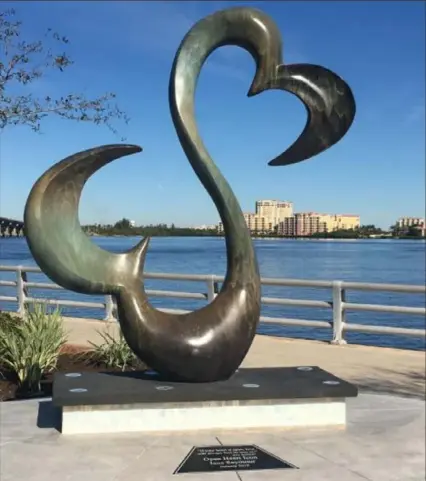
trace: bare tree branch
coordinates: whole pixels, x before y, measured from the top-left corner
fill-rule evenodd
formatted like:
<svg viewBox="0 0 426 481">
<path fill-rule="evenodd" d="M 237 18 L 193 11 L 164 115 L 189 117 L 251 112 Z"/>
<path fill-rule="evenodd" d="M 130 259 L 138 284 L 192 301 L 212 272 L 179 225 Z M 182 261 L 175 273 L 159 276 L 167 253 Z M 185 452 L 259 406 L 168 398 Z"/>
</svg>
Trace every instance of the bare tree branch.
<svg viewBox="0 0 426 481">
<path fill-rule="evenodd" d="M 25 125 L 37 132 L 40 131 L 42 120 L 48 116 L 53 114 L 65 119 L 92 123 L 106 126 L 115 134 L 119 134 L 112 124 L 113 120 L 121 120 L 128 124 L 129 118 L 113 101 L 116 94 L 108 92 L 93 99 L 88 99 L 83 93 L 73 93 L 57 98 L 36 96 L 31 91 L 29 84 L 40 79 L 50 70 L 56 70 L 63 72 L 75 63 L 65 51 L 55 51 L 45 46 L 45 42 L 53 42 L 63 49 L 69 42 L 69 40 L 48 28 L 44 40 L 29 42 L 20 39 L 21 35 L 21 22 L 12 20 L 15 14 L 15 10 L 8 10 L 0 13 L 0 131 L 9 126 Z M 28 88 L 28 93 L 21 95 L 16 93 L 17 87 L 24 87 Z"/>
</svg>

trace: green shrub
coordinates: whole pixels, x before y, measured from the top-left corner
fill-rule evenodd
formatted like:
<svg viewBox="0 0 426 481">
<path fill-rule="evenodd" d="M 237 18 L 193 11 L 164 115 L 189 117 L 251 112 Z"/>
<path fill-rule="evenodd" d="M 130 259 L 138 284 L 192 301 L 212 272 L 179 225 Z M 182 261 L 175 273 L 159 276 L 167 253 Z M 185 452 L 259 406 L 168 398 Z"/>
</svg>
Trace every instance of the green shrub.
<svg viewBox="0 0 426 481">
<path fill-rule="evenodd" d="M 56 367 L 61 348 L 67 340 L 63 325 L 61 313 L 58 308 L 49 313 L 45 305 L 35 304 L 32 309 L 27 309 L 25 315 L 17 322 L 13 328 L 0 331 L 0 365 L 17 376 L 20 389 L 30 392 L 39 392 L 41 388 L 40 383 L 43 375 Z"/>
<path fill-rule="evenodd" d="M 124 371 L 127 369 L 133 370 L 142 366 L 141 362 L 129 347 L 120 328 L 117 336 L 111 333 L 107 327 L 103 332 L 97 331 L 103 340 L 101 344 L 90 343 L 93 348 L 93 352 L 91 354 L 91 360 L 104 365 L 108 368 L 117 369 Z"/>
<path fill-rule="evenodd" d="M 13 330 L 16 329 L 17 325 L 21 320 L 20 316 L 17 314 L 13 314 L 9 312 L 0 312 L 0 336 L 5 335 L 10 335 Z M 0 371 L 3 363 L 2 361 L 3 357 L 2 352 L 2 343 L 0 343 Z M 1 373 L 3 378 L 4 378 L 3 373 Z"/>
<path fill-rule="evenodd" d="M 21 318 L 16 314 L 15 315 L 9 312 L 0 312 L 0 333 L 3 333 L 8 332 L 13 329 L 16 328 L 17 324 L 19 323 Z"/>
</svg>

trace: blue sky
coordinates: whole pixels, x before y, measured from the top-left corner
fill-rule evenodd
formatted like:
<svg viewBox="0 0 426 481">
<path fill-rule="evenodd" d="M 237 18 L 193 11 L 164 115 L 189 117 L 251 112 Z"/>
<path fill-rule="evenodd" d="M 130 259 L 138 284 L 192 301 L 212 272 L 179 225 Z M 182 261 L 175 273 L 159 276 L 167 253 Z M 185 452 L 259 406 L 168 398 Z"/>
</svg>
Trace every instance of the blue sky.
<svg viewBox="0 0 426 481">
<path fill-rule="evenodd" d="M 255 199 L 277 199 L 294 201 L 295 210 L 361 214 L 361 222 L 388 227 L 398 216 L 424 216 L 425 206 L 425 3 L 416 1 L 344 2 L 250 2 L 272 16 L 278 24 L 284 40 L 284 63 L 318 63 L 341 75 L 352 87 L 357 104 L 357 113 L 353 126 L 341 142 L 313 159 L 288 167 L 268 167 L 267 162 L 294 142 L 305 124 L 305 108 L 295 96 L 281 92 L 267 92 L 252 98 L 245 97 L 254 75 L 254 64 L 248 53 L 236 47 L 225 47 L 213 53 L 202 72 L 197 93 L 196 110 L 200 131 L 211 154 L 234 190 L 244 211 L 253 211 Z M 195 21 L 214 11 L 232 5 L 224 2 L 10 2 L 22 22 L 25 39 L 40 39 L 48 26 L 70 38 L 69 52 L 76 64 L 61 74 L 51 74 L 29 88 L 41 95 L 59 95 L 72 92 L 81 92 L 94 96 L 106 91 L 116 91 L 118 102 L 131 118 L 129 125 L 116 125 L 128 142 L 142 145 L 143 153 L 115 161 L 90 178 L 83 193 L 80 210 L 81 223 L 111 223 L 125 216 L 141 224 L 158 223 L 193 225 L 218 222 L 218 216 L 214 205 L 194 174 L 181 149 L 170 118 L 167 90 L 171 65 L 180 40 Z M 22 218 L 25 201 L 33 183 L 50 165 L 75 152 L 103 144 L 120 141 L 106 128 L 52 118 L 42 125 L 42 135 L 25 128 L 8 128 L 0 135 L 0 214 L 7 217 Z"/>
</svg>

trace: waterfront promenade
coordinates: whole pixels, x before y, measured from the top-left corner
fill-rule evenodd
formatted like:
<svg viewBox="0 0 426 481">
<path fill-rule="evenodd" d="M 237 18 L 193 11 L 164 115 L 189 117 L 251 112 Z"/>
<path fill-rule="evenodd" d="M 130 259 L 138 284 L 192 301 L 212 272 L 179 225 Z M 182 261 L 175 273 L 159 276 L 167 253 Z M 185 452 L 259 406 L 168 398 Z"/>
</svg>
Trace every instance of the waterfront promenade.
<svg viewBox="0 0 426 481">
<path fill-rule="evenodd" d="M 0 418 L 2 462 L 0 466 L 0 480 L 5 481 L 55 481 L 59 479 L 101 481 L 170 481 L 174 479 L 193 481 L 347 481 L 425 481 L 425 404 L 424 400 L 425 352 L 352 345 L 339 346 L 315 341 L 292 340 L 257 335 L 243 366 L 317 365 L 357 384 L 361 390 L 359 396 L 348 400 L 347 426 L 343 429 L 247 430 L 222 430 L 167 433 L 63 436 L 58 433 L 59 416 L 49 400 L 0 403 Z M 181 474 L 174 476 L 174 472 L 193 446 L 218 446 L 229 445 L 254 444 L 295 466 L 299 469 Z M 105 322 L 85 319 L 65 318 L 70 343 L 87 346 L 89 341 L 99 341 L 97 330 L 105 327 Z M 111 329 L 116 329 L 116 324 L 108 323 Z"/>
<path fill-rule="evenodd" d="M 311 286 L 319 284 L 324 286 L 316 299 L 303 295 L 304 300 L 290 292 L 265 292 L 266 302 L 300 308 L 306 304 L 325 307 L 328 290 L 334 288 L 325 319 L 318 321 L 282 318 L 280 322 L 289 334 L 294 326 L 301 325 L 309 336 L 309 327 L 323 326 L 328 341 L 349 339 L 350 344 L 340 344 L 257 335 L 242 367 L 316 365 L 357 385 L 360 390 L 359 396 L 348 401 L 347 425 L 345 429 L 249 430 L 221 430 L 164 434 L 128 434 L 95 436 L 91 435 L 66 437 L 59 434 L 58 416 L 49 399 L 0 403 L 0 445 L 2 456 L 0 467 L 0 481 L 55 481 L 60 478 L 75 481 L 86 478 L 92 481 L 163 481 L 180 479 L 192 481 L 320 481 L 425 481 L 425 351 L 359 345 L 349 331 L 363 330 L 368 334 L 393 331 L 393 338 L 397 340 L 410 330 L 417 344 L 424 343 L 424 303 L 412 304 L 403 292 L 398 299 L 400 286 L 361 285 L 372 290 L 368 297 L 343 296 L 345 289 L 361 287 L 352 282 L 346 283 L 319 280 L 307 283 Z M 21 267 L 8 266 L 14 274 L 3 281 L 4 289 L 9 289 L 0 301 L 17 303 L 19 309 L 51 293 L 50 300 L 54 305 L 59 297 L 63 306 L 79 305 L 93 308 L 84 311 L 84 318 L 64 318 L 69 343 L 83 347 L 101 340 L 97 331 L 108 327 L 111 331 L 118 328 L 116 321 L 101 321 L 89 318 L 94 308 L 100 309 L 106 319 L 113 318 L 113 304 L 109 298 L 78 300 L 38 277 L 37 268 L 26 278 Z M 254 444 L 295 465 L 298 469 L 187 474 L 172 475 L 193 446 L 220 444 Z M 413 275 L 422 264 L 422 257 L 408 250 L 413 265 L 408 269 L 406 257 L 396 279 L 383 275 L 383 268 L 395 272 L 394 248 L 383 260 L 384 264 L 368 262 L 368 277 L 355 277 L 352 262 L 350 280 L 408 282 L 415 284 L 402 286 L 404 290 L 418 290 L 423 297 L 425 282 Z M 312 269 L 317 258 L 324 264 L 324 248 L 332 245 L 319 243 L 306 251 L 304 243 L 291 243 L 291 249 L 302 249 L 305 257 L 313 250 L 321 248 L 307 263 Z M 293 259 L 289 255 L 277 256 L 276 247 L 268 254 L 275 242 L 260 243 L 260 258 L 276 265 L 279 259 Z M 205 276 L 207 285 L 196 293 L 189 285 L 190 295 L 209 303 L 214 295 L 214 276 Z M 364 325 L 340 314 L 357 309 L 361 313 L 368 313 Z M 191 252 L 211 262 L 204 248 L 200 252 L 185 244 L 183 260 L 187 263 Z M 149 292 L 153 294 L 188 296 L 188 291 L 179 292 L 173 287 L 165 284 L 162 291 Z M 365 249 L 364 244 L 333 243 L 333 259 L 338 248 Z M 169 257 L 161 264 L 156 264 L 156 271 L 163 272 L 171 266 Z M 302 280 L 277 279 L 282 284 L 306 283 Z M 399 310 L 400 322 L 391 322 L 395 310 Z M 25 254 L 12 252 L 14 259 L 21 259 Z M 341 256 L 338 261 L 339 273 L 343 265 Z M 174 307 L 183 308 L 181 298 Z M 389 249 L 389 244 L 383 243 L 381 249 Z M 189 269 L 186 265 L 179 270 L 184 273 Z M 377 244 L 368 244 L 375 251 Z M 278 272 L 289 272 L 279 267 Z"/>
<path fill-rule="evenodd" d="M 391 393 L 404 396 L 425 398 L 425 352 L 356 345 L 332 345 L 326 342 L 289 339 L 257 335 L 244 362 L 242 367 L 303 366 L 318 366 L 356 384 L 361 388 L 370 392 L 383 393 Z M 88 346 L 89 341 L 97 343 L 102 341 L 98 332 L 107 329 L 112 333 L 117 333 L 118 324 L 114 322 L 109 322 L 76 318 L 64 318 L 69 337 L 69 343 L 84 346 Z"/>
</svg>

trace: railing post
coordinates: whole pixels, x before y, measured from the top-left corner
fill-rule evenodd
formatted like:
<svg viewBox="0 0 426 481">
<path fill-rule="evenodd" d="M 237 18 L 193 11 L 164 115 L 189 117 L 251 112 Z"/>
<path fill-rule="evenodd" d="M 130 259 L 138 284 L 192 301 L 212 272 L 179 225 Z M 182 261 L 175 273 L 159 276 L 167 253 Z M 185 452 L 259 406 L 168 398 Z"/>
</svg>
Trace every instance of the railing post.
<svg viewBox="0 0 426 481">
<path fill-rule="evenodd" d="M 333 281 L 332 293 L 333 311 L 333 338 L 330 344 L 343 345 L 348 343 L 343 338 L 343 330 L 345 322 L 344 311 L 345 292 L 342 286 L 342 281 Z"/>
<path fill-rule="evenodd" d="M 215 299 L 217 292 L 217 283 L 214 282 L 214 275 L 210 276 L 209 277 L 206 282 L 207 282 L 207 299 L 209 303 L 213 301 Z"/>
<path fill-rule="evenodd" d="M 104 321 L 108 321 L 112 322 L 117 320 L 115 314 L 115 305 L 113 299 L 111 295 L 107 295 L 106 297 L 105 295 L 105 314 Z"/>
<path fill-rule="evenodd" d="M 27 276 L 25 271 L 23 271 L 21 266 L 18 266 L 16 270 L 16 283 L 17 289 L 18 309 L 18 313 L 23 316 L 26 312 L 25 308 L 26 304 L 25 302 L 27 295 L 27 290 L 25 284 L 27 281 Z"/>
</svg>

